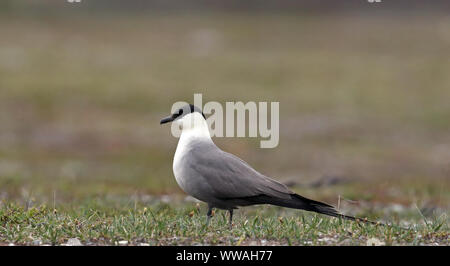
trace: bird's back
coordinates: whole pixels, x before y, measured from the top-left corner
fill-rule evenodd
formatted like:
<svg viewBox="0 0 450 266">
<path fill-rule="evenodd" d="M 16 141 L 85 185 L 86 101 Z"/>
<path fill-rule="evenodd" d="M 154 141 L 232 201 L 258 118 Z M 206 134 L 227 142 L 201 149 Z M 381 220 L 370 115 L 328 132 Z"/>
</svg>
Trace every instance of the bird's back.
<svg viewBox="0 0 450 266">
<path fill-rule="evenodd" d="M 261 195 L 265 195 L 282 198 L 288 198 L 292 192 L 284 185 L 261 174 L 248 165 L 248 164 L 239 158 L 218 148 L 213 142 L 209 142 L 193 139 L 179 152 L 177 147 L 176 159 L 174 162 L 174 171 L 177 181 L 184 191 L 200 200 L 204 201 L 223 208 L 236 207 L 233 205 L 245 205 L 245 198 Z"/>
</svg>

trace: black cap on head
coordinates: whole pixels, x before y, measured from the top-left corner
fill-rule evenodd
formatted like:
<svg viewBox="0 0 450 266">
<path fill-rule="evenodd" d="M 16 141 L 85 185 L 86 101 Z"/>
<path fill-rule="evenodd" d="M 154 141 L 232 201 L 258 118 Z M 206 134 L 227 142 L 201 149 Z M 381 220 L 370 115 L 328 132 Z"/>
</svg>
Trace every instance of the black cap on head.
<svg viewBox="0 0 450 266">
<path fill-rule="evenodd" d="M 199 113 L 206 119 L 206 118 L 201 109 L 191 104 L 189 104 L 179 109 L 174 113 L 172 115 L 162 119 L 160 122 L 160 124 L 162 124 L 174 121 L 175 120 L 181 118 L 186 115 L 190 113 L 198 112 Z"/>
</svg>

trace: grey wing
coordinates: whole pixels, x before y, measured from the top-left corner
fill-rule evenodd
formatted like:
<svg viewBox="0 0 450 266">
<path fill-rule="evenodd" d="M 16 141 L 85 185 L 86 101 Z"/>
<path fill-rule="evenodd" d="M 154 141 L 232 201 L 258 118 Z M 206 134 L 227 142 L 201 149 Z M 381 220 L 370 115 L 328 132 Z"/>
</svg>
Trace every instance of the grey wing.
<svg viewBox="0 0 450 266">
<path fill-rule="evenodd" d="M 191 158 L 196 158 L 194 162 L 190 163 L 192 171 L 206 182 L 210 188 L 209 194 L 217 199 L 228 200 L 262 195 L 266 195 L 279 198 L 290 198 L 291 191 L 284 185 L 259 173 L 242 160 L 232 154 L 222 151 L 214 145 L 206 149 L 197 150 L 193 148 Z"/>
</svg>

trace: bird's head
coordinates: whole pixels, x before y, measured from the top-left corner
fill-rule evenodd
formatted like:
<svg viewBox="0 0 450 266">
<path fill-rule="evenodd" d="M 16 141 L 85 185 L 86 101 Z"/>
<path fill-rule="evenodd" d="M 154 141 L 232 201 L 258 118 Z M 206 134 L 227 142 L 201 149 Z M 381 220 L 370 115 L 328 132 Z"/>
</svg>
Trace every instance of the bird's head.
<svg viewBox="0 0 450 266">
<path fill-rule="evenodd" d="M 183 130 L 189 128 L 193 128 L 199 125 L 204 125 L 206 118 L 201 109 L 191 104 L 189 104 L 175 111 L 174 113 L 167 117 L 162 119 L 159 124 L 163 124 L 171 122 L 176 123 L 181 126 Z"/>
</svg>

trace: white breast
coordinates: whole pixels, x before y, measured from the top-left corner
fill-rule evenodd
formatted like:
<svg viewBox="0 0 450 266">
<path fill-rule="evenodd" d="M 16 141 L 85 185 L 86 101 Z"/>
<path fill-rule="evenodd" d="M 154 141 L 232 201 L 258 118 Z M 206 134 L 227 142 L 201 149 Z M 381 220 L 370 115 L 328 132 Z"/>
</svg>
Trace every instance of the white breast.
<svg viewBox="0 0 450 266">
<path fill-rule="evenodd" d="M 208 126 L 202 115 L 198 113 L 192 113 L 185 116 L 177 122 L 182 124 L 182 131 L 177 147 L 174 157 L 173 166 L 173 170 L 175 178 L 177 182 L 181 189 L 187 193 L 191 194 L 186 184 L 189 182 L 188 175 L 184 175 L 185 168 L 190 166 L 185 165 L 183 158 L 185 156 L 189 156 L 189 152 L 190 148 L 193 143 L 197 144 L 204 141 L 208 142 L 212 142 L 209 132 Z"/>
<path fill-rule="evenodd" d="M 186 192 L 185 185 L 186 180 L 184 179 L 185 175 L 183 175 L 183 170 L 185 166 L 181 163 L 184 156 L 188 156 L 189 143 L 191 142 L 191 138 L 183 137 L 183 134 L 182 134 L 178 143 L 174 157 L 173 164 L 173 170 L 175 178 L 179 186 Z"/>
</svg>

